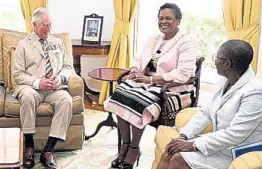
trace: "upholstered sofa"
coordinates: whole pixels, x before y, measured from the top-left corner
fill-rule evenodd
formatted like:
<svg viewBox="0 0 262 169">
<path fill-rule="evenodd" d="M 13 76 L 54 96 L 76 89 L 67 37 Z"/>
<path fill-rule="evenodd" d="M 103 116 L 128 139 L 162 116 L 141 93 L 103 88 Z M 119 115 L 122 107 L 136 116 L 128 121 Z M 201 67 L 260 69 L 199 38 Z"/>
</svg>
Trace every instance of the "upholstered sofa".
<svg viewBox="0 0 262 169">
<path fill-rule="evenodd" d="M 199 107 L 197 108 L 188 108 L 184 109 L 179 113 L 178 114 L 176 118 L 176 127 L 160 126 L 158 129 L 155 138 L 155 142 L 156 146 L 155 151 L 155 160 L 154 160 L 152 165 L 152 169 L 156 169 L 157 166 L 160 161 L 162 153 L 166 150 L 165 149 L 166 144 L 170 142 L 172 138 L 179 135 L 178 130 L 176 130 L 184 126 L 190 119 L 199 109 Z M 243 155 L 237 158 L 233 161 L 229 167 L 229 169 L 261 169 L 262 167 L 262 152 L 251 152 Z M 209 132 L 212 132 L 212 124 L 209 124 L 201 133 L 201 134 Z"/>
<path fill-rule="evenodd" d="M 0 128 L 21 127 L 19 113 L 20 108 L 20 104 L 18 100 L 12 96 L 12 92 L 14 89 L 16 84 L 12 75 L 12 68 L 14 56 L 14 51 L 18 42 L 28 34 L 14 31 L 0 29 L 0 81 L 2 85 L 0 87 Z M 67 137 L 65 142 L 57 144 L 56 149 L 57 150 L 82 149 L 84 138 L 84 120 L 82 112 L 84 111 L 83 96 L 83 82 L 81 78 L 74 73 L 70 78 L 68 84 L 69 88 L 69 92 L 73 99 L 73 117 L 70 124 L 68 131 Z M 35 145 L 36 150 L 42 150 L 48 137 L 49 129 L 54 111 L 51 105 L 43 103 L 37 107 L 36 112 L 37 117 L 36 120 L 36 134 L 34 135 Z M 66 52 L 72 64 L 73 64 L 72 49 L 71 39 L 69 37 L 67 33 L 62 33 L 53 35 L 63 40 L 66 48 Z"/>
</svg>

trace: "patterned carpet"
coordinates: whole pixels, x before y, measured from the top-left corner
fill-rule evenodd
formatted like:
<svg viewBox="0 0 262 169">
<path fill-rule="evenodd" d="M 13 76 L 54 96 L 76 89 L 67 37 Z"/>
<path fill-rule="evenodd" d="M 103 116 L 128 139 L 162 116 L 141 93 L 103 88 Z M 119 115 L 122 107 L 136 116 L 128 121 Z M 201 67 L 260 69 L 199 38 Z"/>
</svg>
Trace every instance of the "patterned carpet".
<svg viewBox="0 0 262 169">
<path fill-rule="evenodd" d="M 117 131 L 114 127 L 113 131 L 110 127 L 102 127 L 99 133 L 93 138 L 89 140 L 84 142 L 83 150 L 72 151 L 64 152 L 59 152 L 55 153 L 59 169 L 110 169 L 110 164 L 113 159 L 117 157 Z M 154 158 L 154 147 L 155 147 L 154 143 L 155 129 L 150 126 L 149 125 L 146 129 L 141 141 L 141 148 L 142 154 L 139 162 L 139 166 L 135 169 L 150 169 Z M 107 113 L 91 110 L 86 110 L 84 114 L 85 120 L 86 133 L 91 134 L 93 133 L 98 123 L 103 120 L 107 118 Z M 40 169 L 44 168 L 39 161 L 39 154 L 36 154 L 36 161 L 37 163 L 34 169 Z"/>
</svg>

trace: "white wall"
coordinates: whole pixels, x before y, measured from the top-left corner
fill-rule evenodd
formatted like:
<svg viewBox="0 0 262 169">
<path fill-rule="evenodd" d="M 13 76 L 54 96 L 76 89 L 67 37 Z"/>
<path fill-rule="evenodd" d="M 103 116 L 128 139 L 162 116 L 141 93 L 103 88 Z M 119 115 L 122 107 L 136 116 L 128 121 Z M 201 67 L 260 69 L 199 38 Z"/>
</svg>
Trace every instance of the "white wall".
<svg viewBox="0 0 262 169">
<path fill-rule="evenodd" d="M 103 20 L 103 28 L 101 40 L 104 41 L 111 41 L 112 37 L 115 17 L 114 10 L 113 0 L 48 0 L 48 8 L 50 12 L 52 19 L 52 28 L 51 33 L 64 32 L 68 32 L 72 39 L 81 39 L 84 19 L 84 16 L 94 13 L 104 17 Z M 82 56 L 81 59 L 82 71 L 81 75 L 92 89 L 99 90 L 100 88 L 100 82 L 99 82 L 88 77 L 88 71 L 92 70 L 99 67 L 104 67 L 107 57 L 105 56 Z"/>
<path fill-rule="evenodd" d="M 114 11 L 113 0 L 48 0 L 48 6 L 53 23 L 52 24 L 52 33 L 59 32 L 68 32 L 72 39 L 80 39 L 82 35 L 83 24 L 84 16 L 89 14 L 95 13 L 101 16 L 104 16 L 103 20 L 103 24 L 102 41 L 110 41 L 112 37 L 115 16 Z"/>
</svg>

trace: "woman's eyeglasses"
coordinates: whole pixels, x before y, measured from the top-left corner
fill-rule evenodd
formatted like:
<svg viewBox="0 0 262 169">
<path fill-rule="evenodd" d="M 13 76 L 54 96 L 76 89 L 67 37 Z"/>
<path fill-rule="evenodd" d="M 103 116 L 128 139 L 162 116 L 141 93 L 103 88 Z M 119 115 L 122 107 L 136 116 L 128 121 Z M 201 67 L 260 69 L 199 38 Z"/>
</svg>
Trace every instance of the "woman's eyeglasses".
<svg viewBox="0 0 262 169">
<path fill-rule="evenodd" d="M 224 60 L 228 60 L 230 59 L 218 57 L 217 55 L 213 55 L 213 61 L 218 60 L 216 59 Z"/>
</svg>

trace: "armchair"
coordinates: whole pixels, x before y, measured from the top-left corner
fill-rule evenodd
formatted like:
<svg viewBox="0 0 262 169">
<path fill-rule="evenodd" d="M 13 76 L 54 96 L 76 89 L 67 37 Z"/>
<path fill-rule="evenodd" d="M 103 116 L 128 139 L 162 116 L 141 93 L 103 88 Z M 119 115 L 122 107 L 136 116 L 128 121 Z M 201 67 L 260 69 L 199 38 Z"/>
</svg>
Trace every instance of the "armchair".
<svg viewBox="0 0 262 169">
<path fill-rule="evenodd" d="M 196 64 L 195 77 L 190 78 L 186 83 L 187 84 L 194 84 L 194 85 L 196 88 L 196 96 L 193 100 L 192 105 L 191 103 L 190 107 L 196 107 L 198 102 L 200 85 L 200 79 L 202 64 L 205 58 L 203 57 L 199 57 L 198 59 L 197 57 Z M 171 120 L 167 119 L 164 117 L 162 112 L 161 112 L 158 120 L 157 120 L 149 124 L 157 129 L 159 125 L 171 126 L 174 126 L 175 124 L 175 119 Z M 164 102 L 166 101 L 168 97 L 168 93 L 167 92 L 169 88 L 173 87 L 178 84 L 171 83 L 167 83 L 162 87 L 161 91 Z M 121 74 L 118 78 L 117 83 L 120 84 L 122 83 L 124 77 L 128 75 L 129 73 L 129 71 L 124 72 L 126 73 Z M 161 104 L 164 106 L 166 105 Z"/>
<path fill-rule="evenodd" d="M 193 100 L 193 101 L 189 107 L 196 107 L 198 102 L 200 86 L 200 78 L 202 66 L 202 64 L 205 59 L 204 57 L 199 57 L 198 59 L 197 57 L 196 64 L 195 77 L 190 78 L 186 83 L 187 84 L 194 84 L 194 85 L 196 88 L 196 96 Z M 170 120 L 163 117 L 163 113 L 161 111 L 159 119 L 149 124 L 157 129 L 160 125 L 170 126 L 174 126 L 176 121 L 176 119 Z M 164 101 L 166 101 L 168 97 L 168 92 L 167 94 L 168 89 L 174 86 L 174 84 L 172 83 L 168 83 L 164 85 L 161 90 L 162 96 L 164 99 Z M 165 106 L 167 105 L 162 105 Z"/>
<path fill-rule="evenodd" d="M 0 86 L 0 128 L 17 127 L 21 127 L 20 120 L 20 104 L 18 100 L 12 96 L 12 90 L 14 89 L 15 83 L 12 74 L 12 67 L 14 55 L 14 51 L 18 42 L 22 39 L 28 34 L 25 33 L 17 32 L 9 30 L 0 29 L 0 67 L 2 67 L 0 70 L 0 82 L 5 85 Z M 67 137 L 65 143 L 58 143 L 55 150 L 74 149 L 82 149 L 82 145 L 84 140 L 84 120 L 82 113 L 84 110 L 83 97 L 84 93 L 83 80 L 79 76 L 74 73 L 70 78 L 68 82 L 69 90 L 73 100 L 73 117 L 70 124 Z M 35 145 L 35 150 L 42 150 L 48 137 L 50 124 L 51 124 L 53 114 L 53 110 L 52 106 L 46 103 L 41 103 L 36 109 L 36 134 L 34 135 Z M 67 33 L 62 33 L 53 35 L 63 40 L 66 48 L 66 52 L 72 63 L 73 62 L 72 53 L 72 48 L 71 41 Z"/>
<path fill-rule="evenodd" d="M 199 109 L 200 108 L 193 107 L 195 108 L 187 108 L 178 113 L 176 117 L 176 122 L 175 127 L 161 126 L 157 129 L 157 132 L 155 138 L 155 142 L 156 146 L 155 151 L 155 158 L 152 165 L 152 169 L 156 169 L 157 166 L 160 161 L 161 157 L 161 156 L 165 150 L 165 146 L 171 141 L 171 138 L 173 138 L 180 135 L 179 134 L 178 130 L 186 124 L 194 114 L 196 114 Z M 233 160 L 228 169 L 257 169 L 262 168 L 262 152 L 256 151 L 258 152 L 251 152 L 244 154 Z M 199 134 L 202 134 L 207 133 L 212 131 L 213 124 L 211 123 Z"/>
<path fill-rule="evenodd" d="M 161 157 L 165 150 L 165 146 L 171 141 L 171 139 L 177 136 L 179 136 L 179 131 L 178 133 L 179 128 L 183 127 L 190 119 L 193 115 L 197 113 L 197 111 L 201 108 L 197 107 L 191 107 L 182 110 L 177 114 L 176 118 L 176 122 L 175 127 L 163 126 L 159 126 L 156 133 L 155 140 L 156 147 L 155 150 L 155 160 L 154 160 L 152 165 L 152 169 L 156 169 L 157 166 L 160 161 Z M 212 124 L 210 124 L 200 133 L 202 134 L 210 132 L 212 132 Z"/>
</svg>

